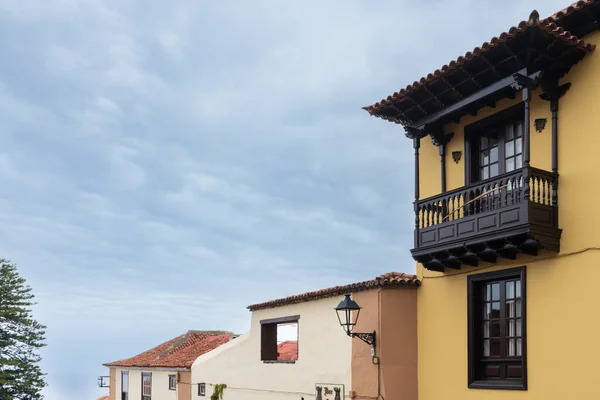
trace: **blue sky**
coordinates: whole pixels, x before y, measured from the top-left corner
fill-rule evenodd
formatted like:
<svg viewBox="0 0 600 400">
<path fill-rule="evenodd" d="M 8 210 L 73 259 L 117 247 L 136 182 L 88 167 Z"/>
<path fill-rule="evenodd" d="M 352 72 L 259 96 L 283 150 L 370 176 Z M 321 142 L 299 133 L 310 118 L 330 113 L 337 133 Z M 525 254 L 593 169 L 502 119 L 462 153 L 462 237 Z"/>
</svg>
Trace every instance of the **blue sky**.
<svg viewBox="0 0 600 400">
<path fill-rule="evenodd" d="M 300 292 L 371 278 L 387 271 L 415 272 L 408 250 L 412 243 L 413 158 L 411 145 L 400 127 L 368 116 L 360 107 L 379 100 L 523 20 L 536 6 L 543 17 L 567 5 L 565 0 L 507 1 L 444 0 L 371 2 L 352 0 L 285 2 L 281 1 L 27 0 L 0 0 L 0 159 L 0 256 L 14 261 L 37 295 L 36 317 L 48 326 L 48 347 L 43 350 L 43 367 L 48 374 L 47 400 L 92 400 L 104 392 L 95 387 L 95 377 L 107 373 L 101 364 L 138 353 L 191 329 L 225 329 L 243 333 L 250 323 L 246 305 Z"/>
</svg>

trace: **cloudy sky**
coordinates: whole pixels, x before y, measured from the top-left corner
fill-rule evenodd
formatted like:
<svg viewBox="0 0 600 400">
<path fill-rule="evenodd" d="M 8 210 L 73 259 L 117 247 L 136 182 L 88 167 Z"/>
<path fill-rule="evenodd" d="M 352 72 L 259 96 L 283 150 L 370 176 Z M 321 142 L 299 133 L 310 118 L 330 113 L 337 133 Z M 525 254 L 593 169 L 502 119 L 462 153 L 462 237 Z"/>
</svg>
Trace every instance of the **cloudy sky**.
<svg viewBox="0 0 600 400">
<path fill-rule="evenodd" d="M 48 325 L 48 346 L 43 352 L 43 369 L 48 372 L 47 400 L 92 400 L 104 392 L 94 386 L 96 377 L 107 373 L 101 364 L 138 353 L 191 329 L 225 329 L 243 333 L 249 326 L 245 305 L 304 291 L 371 278 L 387 271 L 415 272 L 408 250 L 412 241 L 412 147 L 398 126 L 369 117 L 360 107 L 375 102 L 523 20 L 536 6 L 543 17 L 568 4 L 566 0 L 491 1 L 471 0 L 286 1 L 22 0 L 0 0 L 0 244 L 0 256 L 16 262 L 38 297 L 37 318 Z"/>
</svg>

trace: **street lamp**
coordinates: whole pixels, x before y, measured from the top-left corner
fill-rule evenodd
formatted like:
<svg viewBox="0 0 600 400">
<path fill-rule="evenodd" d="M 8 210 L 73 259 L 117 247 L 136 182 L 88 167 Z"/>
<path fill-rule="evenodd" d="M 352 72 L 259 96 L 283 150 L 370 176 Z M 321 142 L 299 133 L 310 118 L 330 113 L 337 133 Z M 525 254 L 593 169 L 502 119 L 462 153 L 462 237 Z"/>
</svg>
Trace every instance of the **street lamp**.
<svg viewBox="0 0 600 400">
<path fill-rule="evenodd" d="M 339 320 L 340 324 L 349 337 L 357 337 L 366 343 L 375 347 L 376 343 L 376 334 L 374 330 L 372 333 L 358 333 L 353 331 L 357 323 L 361 308 L 354 300 L 352 300 L 350 294 L 346 294 L 344 298 L 335 309 Z"/>
</svg>

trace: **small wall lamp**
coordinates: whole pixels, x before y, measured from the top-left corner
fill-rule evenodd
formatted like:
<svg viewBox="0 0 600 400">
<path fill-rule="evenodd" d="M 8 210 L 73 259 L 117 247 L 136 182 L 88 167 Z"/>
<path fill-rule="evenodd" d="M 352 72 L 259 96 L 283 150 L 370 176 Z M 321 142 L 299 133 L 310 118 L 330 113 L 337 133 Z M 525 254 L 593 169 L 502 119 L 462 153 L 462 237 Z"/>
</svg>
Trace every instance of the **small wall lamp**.
<svg viewBox="0 0 600 400">
<path fill-rule="evenodd" d="M 547 119 L 545 118 L 539 118 L 534 120 L 534 126 L 537 132 L 542 132 L 545 127 Z"/>
<path fill-rule="evenodd" d="M 452 157 L 454 161 L 454 162 L 458 164 L 461 159 L 462 153 L 461 151 L 455 151 L 453 152 L 452 153 Z"/>
<path fill-rule="evenodd" d="M 357 323 L 361 308 L 354 300 L 352 300 L 350 294 L 346 294 L 344 298 L 335 309 L 338 317 L 339 322 L 342 327 L 349 337 L 357 337 L 366 343 L 375 347 L 376 345 L 376 332 L 368 333 L 362 333 L 352 332 Z"/>
</svg>

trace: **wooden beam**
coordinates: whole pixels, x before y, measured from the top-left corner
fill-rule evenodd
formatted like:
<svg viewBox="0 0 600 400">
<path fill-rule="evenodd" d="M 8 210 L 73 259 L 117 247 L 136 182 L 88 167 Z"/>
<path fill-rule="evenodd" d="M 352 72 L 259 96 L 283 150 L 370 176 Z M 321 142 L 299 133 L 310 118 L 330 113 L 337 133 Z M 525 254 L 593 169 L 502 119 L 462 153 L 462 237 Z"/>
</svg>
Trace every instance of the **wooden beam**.
<svg viewBox="0 0 600 400">
<path fill-rule="evenodd" d="M 521 85 L 516 81 L 521 77 L 533 80 L 540 75 L 540 71 L 530 75 L 522 75 L 527 73 L 525 69 L 524 69 L 514 74 L 504 78 L 487 87 L 482 89 L 467 97 L 441 110 L 415 122 L 412 126 L 418 129 L 423 129 L 425 125 L 428 125 L 460 109 L 468 106 L 496 92 L 513 87 L 521 88 Z"/>
</svg>

